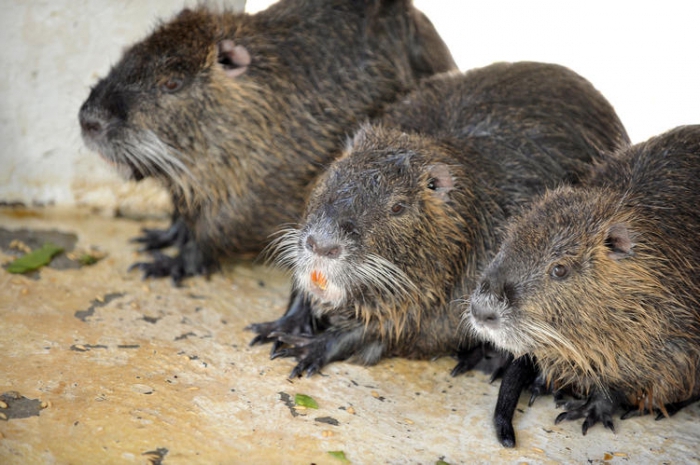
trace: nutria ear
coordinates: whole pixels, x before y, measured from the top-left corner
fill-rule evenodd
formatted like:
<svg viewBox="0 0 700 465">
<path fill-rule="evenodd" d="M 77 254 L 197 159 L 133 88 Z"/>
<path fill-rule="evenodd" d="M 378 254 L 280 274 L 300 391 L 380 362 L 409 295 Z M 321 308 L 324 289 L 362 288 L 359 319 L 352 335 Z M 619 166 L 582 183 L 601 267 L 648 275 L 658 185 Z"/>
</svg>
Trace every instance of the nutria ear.
<svg viewBox="0 0 700 465">
<path fill-rule="evenodd" d="M 233 40 L 227 39 L 218 43 L 218 62 L 228 77 L 235 78 L 245 73 L 251 61 L 251 57 L 248 51 L 244 46 L 236 45 Z"/>
<path fill-rule="evenodd" d="M 437 164 L 427 166 L 431 184 L 428 187 L 433 190 L 438 197 L 445 201 L 447 201 L 449 197 L 449 193 L 454 187 L 454 181 L 448 165 L 441 163 L 435 163 Z"/>
<path fill-rule="evenodd" d="M 192 14 L 192 10 L 189 8 L 185 8 L 179 12 L 176 17 L 177 19 L 181 19 L 188 16 Z"/>
<path fill-rule="evenodd" d="M 613 259 L 618 260 L 629 257 L 634 255 L 632 248 L 635 246 L 631 239 L 629 230 L 625 224 L 615 224 L 610 227 L 605 243 L 609 250 L 608 256 Z"/>
</svg>

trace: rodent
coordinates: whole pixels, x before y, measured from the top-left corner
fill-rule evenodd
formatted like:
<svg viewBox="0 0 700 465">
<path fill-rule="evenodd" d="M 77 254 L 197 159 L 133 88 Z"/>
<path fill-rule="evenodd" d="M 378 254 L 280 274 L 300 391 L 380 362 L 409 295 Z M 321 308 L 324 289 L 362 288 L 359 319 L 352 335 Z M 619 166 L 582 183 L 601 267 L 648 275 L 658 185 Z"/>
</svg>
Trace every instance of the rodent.
<svg viewBox="0 0 700 465">
<path fill-rule="evenodd" d="M 590 163 L 630 141 L 611 104 L 585 79 L 562 65 L 528 62 L 495 64 L 463 73 L 447 73 L 427 79 L 402 100 L 388 107 L 381 121 L 359 128 L 343 156 L 318 178 L 309 199 L 301 226 L 289 230 L 275 244 L 278 262 L 293 266 L 295 288 L 311 301 L 306 312 L 312 314 L 317 330 L 307 317 L 295 319 L 300 327 L 289 326 L 286 315 L 278 321 L 250 326 L 259 335 L 253 342 L 276 341 L 272 356 L 295 356 L 299 361 L 290 376 L 315 373 L 331 361 L 351 358 L 363 364 L 374 364 L 383 357 L 431 358 L 444 355 L 457 355 L 460 362 L 452 374 L 470 369 L 475 362 L 473 350 L 481 350 L 480 344 L 460 330 L 461 306 L 454 301 L 474 289 L 479 272 L 494 255 L 503 223 L 534 195 L 562 183 L 574 182 L 590 168 Z"/>
<path fill-rule="evenodd" d="M 598 422 L 613 430 L 613 414 L 621 411 L 628 415 L 656 411 L 668 416 L 700 398 L 700 267 L 700 125 L 679 127 L 626 149 L 596 166 L 594 171 L 577 186 L 565 186 L 549 191 L 509 224 L 498 253 L 485 271 L 470 300 L 468 317 L 476 334 L 517 355 L 533 356 L 541 373 L 557 387 L 568 390 L 580 398 L 569 402 L 556 421 L 584 418 L 583 433 Z"/>
<path fill-rule="evenodd" d="M 427 17 L 413 7 L 410 0 L 283 0 L 254 15 L 213 10 L 203 6 L 184 10 L 126 51 L 121 59 L 93 89 L 78 113 L 84 142 L 134 180 L 153 175 L 170 191 L 174 203 L 173 226 L 167 231 L 149 230 L 139 239 L 149 251 L 175 244 L 181 251 L 175 259 L 159 254 L 154 262 L 137 264 L 149 276 L 172 276 L 177 282 L 185 276 L 209 272 L 221 258 L 248 252 L 258 253 L 282 225 L 300 220 L 310 181 L 340 152 L 344 138 L 354 125 L 380 114 L 384 105 L 400 97 L 424 77 L 456 68 L 452 55 Z"/>
</svg>

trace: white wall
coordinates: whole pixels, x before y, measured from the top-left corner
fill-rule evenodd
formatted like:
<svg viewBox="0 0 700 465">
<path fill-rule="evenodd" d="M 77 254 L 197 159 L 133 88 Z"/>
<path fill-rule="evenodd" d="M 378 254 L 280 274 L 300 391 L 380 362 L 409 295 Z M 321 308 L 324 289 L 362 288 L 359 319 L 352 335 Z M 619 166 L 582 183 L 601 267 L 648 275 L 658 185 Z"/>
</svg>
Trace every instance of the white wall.
<svg viewBox="0 0 700 465">
<path fill-rule="evenodd" d="M 76 115 L 91 86 L 118 59 L 124 46 L 148 34 L 158 17 L 168 17 L 186 4 L 194 4 L 197 0 L 100 0 L 0 0 L 0 190 L 0 202 L 87 204 L 109 212 L 134 210 L 137 214 L 145 197 L 147 206 L 167 207 L 167 197 L 154 185 L 124 183 L 94 154 L 83 148 Z M 700 123 L 700 61 L 696 53 L 700 42 L 697 8 L 692 1 L 622 2 L 591 0 L 584 2 L 506 0 L 484 1 L 413 0 L 429 16 L 450 47 L 461 70 L 500 61 L 535 60 L 565 64 L 589 79 L 614 104 L 633 141 L 638 142 L 680 124 Z M 247 0 L 249 12 L 268 6 L 271 0 Z M 244 0 L 223 0 L 213 3 L 240 4 Z"/>
<path fill-rule="evenodd" d="M 558 63 L 569 67 L 591 81 L 613 104 L 626 127 L 633 142 L 639 142 L 681 124 L 700 124 L 700 57 L 697 50 L 700 45 L 700 2 L 674 0 L 633 2 L 609 0 L 566 1 L 556 0 L 499 0 L 479 1 L 414 0 L 415 4 L 429 16 L 449 46 L 460 68 L 464 70 L 498 61 L 532 60 Z"/>
</svg>

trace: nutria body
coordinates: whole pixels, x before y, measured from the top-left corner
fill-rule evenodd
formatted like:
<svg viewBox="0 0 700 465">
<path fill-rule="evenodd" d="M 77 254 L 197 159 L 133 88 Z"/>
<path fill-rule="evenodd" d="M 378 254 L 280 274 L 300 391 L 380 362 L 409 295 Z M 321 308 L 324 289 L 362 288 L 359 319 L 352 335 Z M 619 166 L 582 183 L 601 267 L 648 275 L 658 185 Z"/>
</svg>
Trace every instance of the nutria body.
<svg viewBox="0 0 700 465">
<path fill-rule="evenodd" d="M 80 111 L 81 132 L 88 146 L 122 169 L 128 177 L 137 178 L 156 176 L 171 192 L 175 208 L 173 226 L 169 231 L 148 231 L 142 239 L 149 250 L 176 244 L 182 253 L 174 260 L 162 255 L 153 263 L 140 265 L 148 276 L 170 275 L 177 279 L 208 270 L 219 258 L 242 252 L 259 252 L 282 225 L 299 220 L 311 179 L 338 154 L 348 131 L 359 122 L 379 114 L 386 103 L 394 101 L 425 76 L 455 68 L 452 56 L 427 18 L 411 6 L 411 1 L 283 0 L 256 14 L 215 12 L 203 7 L 185 10 L 126 51 L 119 63 L 94 87 Z"/>
<path fill-rule="evenodd" d="M 427 80 L 404 99 L 390 107 L 380 122 L 360 128 L 346 151 L 319 179 L 311 195 L 301 227 L 287 232 L 277 245 L 280 262 L 293 266 L 295 287 L 312 300 L 313 313 L 324 330 L 300 338 L 312 325 L 292 332 L 282 317 L 279 328 L 269 323 L 252 326 L 262 336 L 275 335 L 274 330 L 291 332 L 294 336 L 278 335 L 281 341 L 294 345 L 272 355 L 293 355 L 301 360 L 291 375 L 314 372 L 330 361 L 349 358 L 370 365 L 387 356 L 428 358 L 459 353 L 463 357 L 456 371 L 470 369 L 476 343 L 460 331 L 461 310 L 454 301 L 473 289 L 479 272 L 494 255 L 502 224 L 532 196 L 558 184 L 574 180 L 589 168 L 589 163 L 629 141 L 612 107 L 584 78 L 557 64 L 525 63 L 500 63 L 465 73 L 450 73 Z"/>
<path fill-rule="evenodd" d="M 579 186 L 560 188 L 547 193 L 521 216 L 513 220 L 495 259 L 488 267 L 471 299 L 469 318 L 478 335 L 515 354 L 532 354 L 546 377 L 558 387 L 579 393 L 584 399 L 570 403 L 556 421 L 585 417 L 583 432 L 600 420 L 612 430 L 612 415 L 619 409 L 634 409 L 642 413 L 657 410 L 669 415 L 700 397 L 700 267 L 700 126 L 680 127 L 625 150 L 595 170 L 595 174 Z"/>
</svg>

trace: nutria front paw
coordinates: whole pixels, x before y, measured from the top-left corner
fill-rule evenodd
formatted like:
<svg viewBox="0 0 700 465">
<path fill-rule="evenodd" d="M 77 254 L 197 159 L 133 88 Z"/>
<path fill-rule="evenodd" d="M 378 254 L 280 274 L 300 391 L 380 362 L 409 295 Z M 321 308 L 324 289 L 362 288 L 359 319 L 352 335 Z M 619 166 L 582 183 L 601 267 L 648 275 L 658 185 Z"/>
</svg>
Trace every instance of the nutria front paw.
<svg viewBox="0 0 700 465">
<path fill-rule="evenodd" d="M 142 228 L 143 235 L 131 239 L 130 242 L 143 244 L 138 251 L 149 251 L 163 249 L 175 245 L 180 246 L 186 242 L 189 236 L 188 229 L 182 220 L 178 219 L 173 221 L 172 225 L 167 229 L 156 229 Z"/>
<path fill-rule="evenodd" d="M 310 301 L 301 294 L 295 291 L 292 294 L 287 310 L 283 316 L 275 321 L 259 323 L 254 323 L 244 328 L 258 334 L 251 340 L 250 345 L 263 344 L 271 342 L 272 346 L 270 356 L 272 360 L 277 357 L 279 351 L 284 344 L 279 338 L 272 335 L 274 333 L 278 333 L 286 335 L 308 337 L 312 337 L 316 331 L 318 324 L 312 316 L 312 310 Z"/>
<path fill-rule="evenodd" d="M 614 425 L 612 417 L 618 406 L 613 400 L 601 394 L 595 393 L 584 399 L 567 401 L 563 405 L 566 411 L 558 415 L 555 420 L 555 425 L 564 420 L 575 420 L 581 418 L 585 418 L 582 427 L 582 432 L 585 436 L 589 428 L 600 422 L 614 433 Z"/>
<path fill-rule="evenodd" d="M 179 285 L 183 278 L 185 277 L 184 264 L 180 256 L 172 257 L 159 252 L 155 252 L 151 254 L 154 258 L 153 262 L 138 262 L 134 263 L 129 267 L 128 272 L 138 268 L 143 274 L 143 280 L 152 277 L 157 278 L 171 276 L 175 285 Z"/>
<path fill-rule="evenodd" d="M 184 278 L 189 276 L 200 275 L 209 276 L 211 269 L 202 262 L 197 263 L 188 261 L 182 254 L 172 257 L 157 251 L 151 253 L 154 262 L 136 262 L 129 267 L 128 272 L 137 269 L 143 272 L 143 279 L 152 278 L 171 277 L 174 285 L 179 286 Z"/>
<path fill-rule="evenodd" d="M 279 357 L 294 357 L 298 362 L 288 377 L 291 379 L 301 377 L 306 371 L 307 377 L 311 377 L 315 374 L 320 372 L 321 368 L 327 364 L 327 343 L 326 338 L 322 335 L 317 337 L 311 336 L 307 337 L 303 336 L 278 333 L 272 333 L 271 336 L 277 338 L 278 342 L 290 345 L 277 351 L 277 352 L 271 355 L 272 359 Z"/>
<path fill-rule="evenodd" d="M 175 243 L 175 236 L 171 233 L 171 229 L 164 230 L 160 229 L 154 229 L 142 228 L 142 235 L 130 239 L 130 242 L 143 244 L 139 249 L 140 252 L 161 249 L 169 247 Z"/>
</svg>

